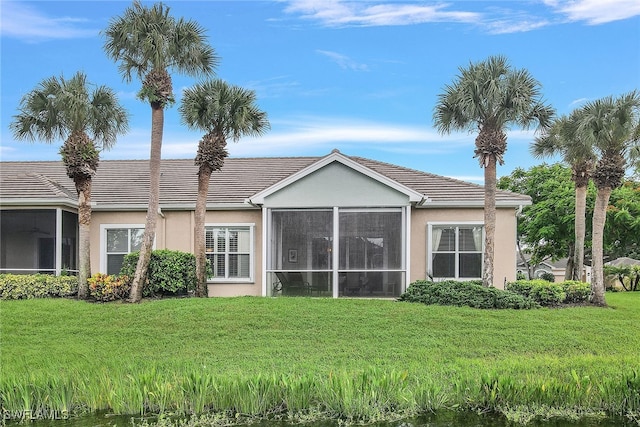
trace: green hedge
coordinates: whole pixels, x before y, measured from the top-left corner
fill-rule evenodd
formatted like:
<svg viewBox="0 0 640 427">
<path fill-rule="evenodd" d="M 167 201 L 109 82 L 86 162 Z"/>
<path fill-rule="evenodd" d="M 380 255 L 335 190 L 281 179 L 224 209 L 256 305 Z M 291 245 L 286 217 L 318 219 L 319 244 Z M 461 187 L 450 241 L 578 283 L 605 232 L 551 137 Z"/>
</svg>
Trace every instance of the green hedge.
<svg viewBox="0 0 640 427">
<path fill-rule="evenodd" d="M 591 294 L 591 287 L 589 283 L 578 281 L 565 281 L 560 283 L 566 295 L 564 303 L 581 303 L 588 302 Z"/>
<path fill-rule="evenodd" d="M 470 281 L 464 282 L 449 280 L 440 282 L 426 281 L 417 281 L 411 284 L 405 293 L 399 297 L 399 301 L 416 302 L 427 304 L 462 306 L 467 306 L 475 308 L 490 309 L 527 309 L 536 308 L 540 306 L 530 298 L 511 292 L 491 287 L 483 287 L 479 281 Z"/>
<path fill-rule="evenodd" d="M 156 250 L 152 251 L 147 278 L 147 282 L 143 289 L 143 296 L 172 295 L 182 295 L 194 290 L 197 282 L 195 266 L 195 255 L 186 252 L 167 250 Z M 139 251 L 126 255 L 119 276 L 126 276 L 131 280 L 133 280 L 139 256 Z"/>
<path fill-rule="evenodd" d="M 46 274 L 25 275 L 9 274 L 0 274 L 0 299 L 6 300 L 15 299 L 49 298 L 54 297 L 68 297 L 77 294 L 78 280 L 77 276 L 57 276 Z"/>
<path fill-rule="evenodd" d="M 507 283 L 505 288 L 510 291 L 532 299 L 542 306 L 554 306 L 571 303 L 580 303 L 587 302 L 590 295 L 590 284 L 577 281 L 566 281 L 559 283 L 551 283 L 544 280 L 538 279 L 536 280 L 519 280 L 515 282 Z"/>
</svg>

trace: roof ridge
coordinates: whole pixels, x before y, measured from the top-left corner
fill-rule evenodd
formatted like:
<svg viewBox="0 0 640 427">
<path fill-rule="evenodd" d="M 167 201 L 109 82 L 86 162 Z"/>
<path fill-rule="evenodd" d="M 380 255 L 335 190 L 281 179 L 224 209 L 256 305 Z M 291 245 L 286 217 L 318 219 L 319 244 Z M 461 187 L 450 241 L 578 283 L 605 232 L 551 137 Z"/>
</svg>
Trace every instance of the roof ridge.
<svg viewBox="0 0 640 427">
<path fill-rule="evenodd" d="M 29 173 L 25 175 L 34 177 L 41 181 L 45 185 L 54 193 L 58 196 L 74 199 L 74 197 L 65 189 L 63 185 L 52 179 L 37 172 Z"/>
<path fill-rule="evenodd" d="M 409 172 L 422 174 L 431 177 L 443 179 L 454 182 L 474 186 L 480 188 L 484 188 L 484 185 L 479 184 L 452 177 L 441 175 L 436 174 L 424 171 L 386 162 L 373 159 L 366 158 L 358 156 L 350 156 L 354 159 L 361 159 L 369 161 L 375 163 L 398 169 L 405 170 Z M 512 191 L 496 188 L 497 192 L 512 194 L 518 196 L 523 194 Z"/>
<path fill-rule="evenodd" d="M 378 160 L 366 158 L 358 156 L 350 156 L 355 159 L 360 159 L 368 161 L 382 165 L 391 167 L 396 169 L 400 169 L 404 170 L 408 172 L 417 173 L 428 176 L 436 178 L 441 178 L 458 183 L 466 184 L 482 188 L 485 186 L 478 184 L 460 179 L 442 175 L 432 173 L 399 165 Z"/>
<path fill-rule="evenodd" d="M 319 159 L 323 158 L 325 156 L 263 156 L 259 157 L 229 157 L 225 158 L 225 161 L 246 160 L 259 160 L 263 159 L 272 160 L 279 160 L 298 159 L 302 160 Z M 128 162 L 148 162 L 148 159 L 102 159 L 99 163 Z M 180 162 L 189 161 L 194 161 L 194 158 L 162 158 L 160 162 L 172 162 L 176 161 Z M 52 163 L 61 162 L 59 161 L 39 161 L 45 163 L 47 162 Z M 23 161 L 23 163 L 34 163 L 38 161 Z M 14 163 L 20 163 L 15 161 L 14 161 Z"/>
</svg>

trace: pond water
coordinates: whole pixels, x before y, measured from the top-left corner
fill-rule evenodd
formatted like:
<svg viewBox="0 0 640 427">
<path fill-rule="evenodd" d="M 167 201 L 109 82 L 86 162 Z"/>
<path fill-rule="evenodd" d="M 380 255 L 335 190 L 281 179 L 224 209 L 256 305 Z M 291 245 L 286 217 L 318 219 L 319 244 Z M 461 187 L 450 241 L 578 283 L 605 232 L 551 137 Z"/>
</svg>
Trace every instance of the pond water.
<svg viewBox="0 0 640 427">
<path fill-rule="evenodd" d="M 520 425 L 511 423 L 502 417 L 493 415 L 471 413 L 451 412 L 444 411 L 436 414 L 386 423 L 378 423 L 368 427 L 516 427 Z M 107 416 L 98 414 L 62 420 L 42 420 L 22 422 L 11 421 L 6 423 L 6 427 L 130 427 L 140 424 L 142 420 L 128 416 Z M 528 423 L 525 427 L 638 427 L 637 423 L 621 418 L 586 418 L 578 421 L 564 420 L 559 419 L 548 421 L 535 421 Z M 250 424 L 254 427 L 291 427 L 303 425 L 305 427 L 341 427 L 345 426 L 335 421 L 328 421 L 300 424 L 293 424 L 282 422 L 270 422 L 264 421 Z"/>
</svg>

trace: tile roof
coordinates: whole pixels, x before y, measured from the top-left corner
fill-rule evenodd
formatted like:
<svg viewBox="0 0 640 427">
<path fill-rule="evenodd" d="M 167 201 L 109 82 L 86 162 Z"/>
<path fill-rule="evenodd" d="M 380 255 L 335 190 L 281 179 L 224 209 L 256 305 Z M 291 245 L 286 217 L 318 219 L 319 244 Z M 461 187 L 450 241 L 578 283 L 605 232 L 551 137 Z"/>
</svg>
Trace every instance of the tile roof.
<svg viewBox="0 0 640 427">
<path fill-rule="evenodd" d="M 223 169 L 212 174 L 209 193 L 209 203 L 217 207 L 237 207 L 245 204 L 246 199 L 322 159 L 322 157 L 275 157 L 271 158 L 226 158 Z M 54 202 L 75 203 L 77 198 L 73 181 L 67 177 L 63 164 L 59 161 L 42 161 L 38 162 L 0 162 L 0 203 Z M 95 209 L 146 209 L 149 188 L 148 169 L 148 160 L 102 160 L 92 184 L 92 200 Z M 347 156 L 352 160 L 416 191 L 430 198 L 425 205 L 482 206 L 484 194 L 482 186 L 365 158 Z M 163 209 L 180 208 L 193 208 L 197 193 L 197 169 L 192 159 L 164 159 L 161 165 L 160 205 Z M 498 190 L 497 205 L 517 206 L 531 203 L 528 196 Z"/>
</svg>

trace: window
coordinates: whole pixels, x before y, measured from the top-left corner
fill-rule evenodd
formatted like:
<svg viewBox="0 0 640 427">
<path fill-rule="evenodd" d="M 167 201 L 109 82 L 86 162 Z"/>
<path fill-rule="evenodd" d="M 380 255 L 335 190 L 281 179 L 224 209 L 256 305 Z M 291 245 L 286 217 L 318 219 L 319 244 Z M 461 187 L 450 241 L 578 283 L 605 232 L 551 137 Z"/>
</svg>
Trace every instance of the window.
<svg viewBox="0 0 640 427">
<path fill-rule="evenodd" d="M 214 279 L 218 280 L 239 281 L 253 281 L 253 225 L 216 225 L 205 227 L 205 253 L 211 264 Z"/>
<path fill-rule="evenodd" d="M 133 226 L 113 225 L 115 226 L 103 226 L 103 238 L 105 250 L 104 252 L 105 256 L 101 270 L 109 274 L 119 274 L 126 254 L 140 250 L 144 233 L 144 226 L 137 225 Z"/>
<path fill-rule="evenodd" d="M 473 279 L 482 278 L 483 236 L 483 226 L 479 224 L 439 225 L 429 224 L 430 254 L 428 266 L 431 275 L 435 278 L 450 278 Z"/>
</svg>

